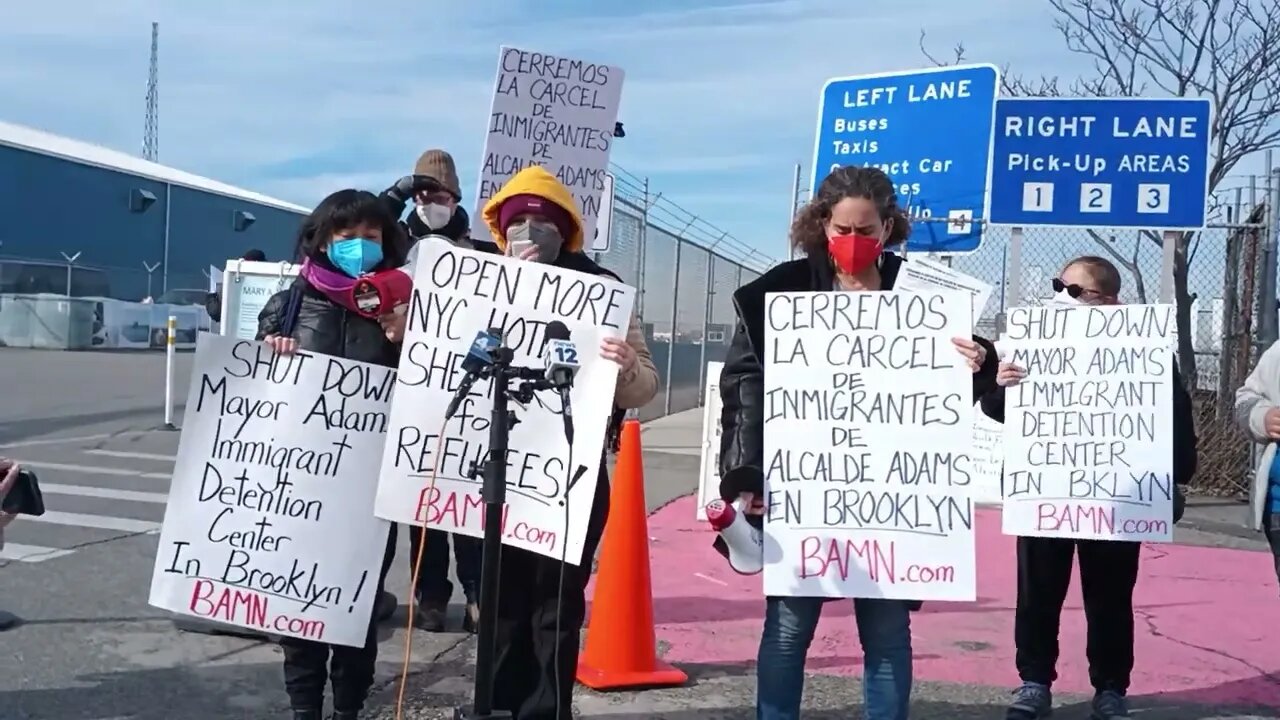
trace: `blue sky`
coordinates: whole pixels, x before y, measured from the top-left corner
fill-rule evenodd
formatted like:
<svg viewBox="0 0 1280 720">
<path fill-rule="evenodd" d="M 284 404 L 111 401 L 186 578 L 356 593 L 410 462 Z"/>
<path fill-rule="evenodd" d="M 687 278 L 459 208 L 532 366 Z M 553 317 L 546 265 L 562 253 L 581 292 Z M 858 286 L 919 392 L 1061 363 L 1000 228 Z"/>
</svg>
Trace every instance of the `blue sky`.
<svg viewBox="0 0 1280 720">
<path fill-rule="evenodd" d="M 626 71 L 621 114 L 629 135 L 616 145 L 613 160 L 683 206 L 771 256 L 781 256 L 793 163 L 810 164 L 819 91 L 825 78 L 924 66 L 917 34 L 926 29 L 937 52 L 963 40 L 971 60 L 1012 64 L 1022 72 L 1071 74 L 1084 68 L 1056 36 L 1047 4 L 1038 0 L 984 0 L 980 3 L 917 0 L 871 3 L 823 0 L 650 0 L 587 0 L 352 3 L 348 0 L 175 2 L 152 0 L 66 0 L 60 3 L 7 2 L 0 5 L 0 117 L 134 153 L 140 152 L 151 20 L 161 22 L 160 160 L 166 164 L 308 206 L 338 187 L 382 188 L 410 170 L 419 152 L 430 147 L 445 147 L 457 158 L 465 195 L 474 193 L 499 47 L 504 43 L 619 66 Z"/>
</svg>

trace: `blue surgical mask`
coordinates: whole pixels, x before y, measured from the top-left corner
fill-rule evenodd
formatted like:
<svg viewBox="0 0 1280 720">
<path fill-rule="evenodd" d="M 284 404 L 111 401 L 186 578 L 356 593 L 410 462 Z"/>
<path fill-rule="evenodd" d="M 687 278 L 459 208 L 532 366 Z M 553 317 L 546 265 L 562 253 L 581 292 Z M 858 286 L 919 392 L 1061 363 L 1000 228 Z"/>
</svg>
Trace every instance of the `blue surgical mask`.
<svg viewBox="0 0 1280 720">
<path fill-rule="evenodd" d="M 336 268 L 349 276 L 354 278 L 369 272 L 383 261 L 383 254 L 381 245 L 364 238 L 357 237 L 336 239 L 329 246 L 327 252 L 329 259 Z"/>
</svg>

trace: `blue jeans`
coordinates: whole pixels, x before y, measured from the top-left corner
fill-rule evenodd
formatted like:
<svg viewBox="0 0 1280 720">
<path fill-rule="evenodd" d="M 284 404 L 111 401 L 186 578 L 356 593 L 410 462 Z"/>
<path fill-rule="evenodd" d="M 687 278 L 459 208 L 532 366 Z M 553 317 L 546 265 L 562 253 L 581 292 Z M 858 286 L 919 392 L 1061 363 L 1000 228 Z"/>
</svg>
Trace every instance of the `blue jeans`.
<svg viewBox="0 0 1280 720">
<path fill-rule="evenodd" d="M 764 629 L 758 656 L 757 720 L 795 720 L 799 718 L 803 690 L 805 661 L 824 603 L 822 598 L 798 597 L 768 597 Z M 912 657 L 909 602 L 899 600 L 877 599 L 855 599 L 854 606 L 858 633 L 864 656 L 864 719 L 869 720 L 907 720 L 912 682 Z"/>
</svg>

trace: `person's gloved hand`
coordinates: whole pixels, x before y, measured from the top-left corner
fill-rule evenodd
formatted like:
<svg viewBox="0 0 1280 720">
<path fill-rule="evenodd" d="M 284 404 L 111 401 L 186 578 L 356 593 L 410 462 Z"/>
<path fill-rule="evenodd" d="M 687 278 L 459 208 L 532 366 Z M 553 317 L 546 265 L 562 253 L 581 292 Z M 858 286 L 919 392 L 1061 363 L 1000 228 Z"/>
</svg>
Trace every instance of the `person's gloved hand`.
<svg viewBox="0 0 1280 720">
<path fill-rule="evenodd" d="M 417 194 L 427 192 L 437 192 L 443 189 L 441 183 L 433 177 L 425 175 L 406 175 L 398 180 L 393 186 L 386 191 L 387 195 L 402 203 L 406 203 Z"/>
</svg>

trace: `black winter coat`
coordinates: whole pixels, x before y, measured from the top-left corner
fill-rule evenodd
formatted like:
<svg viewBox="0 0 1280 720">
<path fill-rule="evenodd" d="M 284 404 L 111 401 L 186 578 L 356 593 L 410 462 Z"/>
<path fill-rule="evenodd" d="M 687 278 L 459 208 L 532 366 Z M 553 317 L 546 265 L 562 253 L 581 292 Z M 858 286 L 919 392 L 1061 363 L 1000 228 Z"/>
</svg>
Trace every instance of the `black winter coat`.
<svg viewBox="0 0 1280 720">
<path fill-rule="evenodd" d="M 764 445 L 763 363 L 765 295 L 771 292 L 828 291 L 834 288 L 834 278 L 826 257 L 790 261 L 777 266 L 735 292 L 733 298 L 738 320 L 720 379 L 722 405 L 721 473 L 720 492 L 725 502 L 733 501 L 743 492 L 763 494 Z M 974 340 L 986 348 L 987 354 L 983 367 L 973 375 L 973 395 L 975 401 L 995 387 L 995 376 L 998 363 L 994 347 L 988 340 L 975 336 Z M 891 290 L 904 259 L 891 253 L 883 253 L 879 261 L 883 289 Z"/>
<path fill-rule="evenodd" d="M 389 341 L 378 322 L 360 315 L 334 302 L 300 276 L 291 288 L 280 292 L 271 297 L 260 312 L 257 339 L 261 340 L 268 335 L 281 334 L 289 315 L 293 315 L 292 337 L 297 340 L 300 348 L 311 352 L 389 367 L 398 367 L 400 346 Z"/>
</svg>

